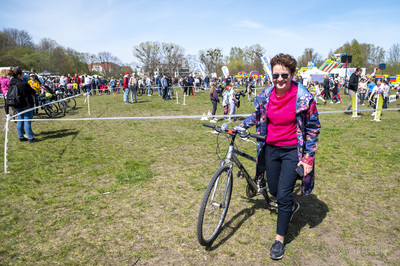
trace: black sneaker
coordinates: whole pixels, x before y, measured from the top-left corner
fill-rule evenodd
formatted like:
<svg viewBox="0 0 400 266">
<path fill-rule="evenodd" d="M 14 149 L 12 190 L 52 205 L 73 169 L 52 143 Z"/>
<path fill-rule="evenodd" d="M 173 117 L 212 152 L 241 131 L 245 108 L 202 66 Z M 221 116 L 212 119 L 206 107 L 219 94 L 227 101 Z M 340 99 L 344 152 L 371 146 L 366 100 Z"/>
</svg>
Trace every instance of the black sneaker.
<svg viewBox="0 0 400 266">
<path fill-rule="evenodd" d="M 297 202 L 295 202 L 292 209 L 292 214 L 290 218 L 290 222 L 291 222 L 294 214 L 299 210 L 300 206 L 301 205 Z"/>
<path fill-rule="evenodd" d="M 285 247 L 284 243 L 276 239 L 271 247 L 270 252 L 270 257 L 271 259 L 278 260 L 282 259 L 283 255 L 284 255 Z"/>
<path fill-rule="evenodd" d="M 33 138 L 32 139 L 28 139 L 29 144 L 30 143 L 39 142 L 40 140 Z"/>
<path fill-rule="evenodd" d="M 19 141 L 28 141 L 28 139 L 24 137 L 23 138 L 19 138 Z"/>
</svg>

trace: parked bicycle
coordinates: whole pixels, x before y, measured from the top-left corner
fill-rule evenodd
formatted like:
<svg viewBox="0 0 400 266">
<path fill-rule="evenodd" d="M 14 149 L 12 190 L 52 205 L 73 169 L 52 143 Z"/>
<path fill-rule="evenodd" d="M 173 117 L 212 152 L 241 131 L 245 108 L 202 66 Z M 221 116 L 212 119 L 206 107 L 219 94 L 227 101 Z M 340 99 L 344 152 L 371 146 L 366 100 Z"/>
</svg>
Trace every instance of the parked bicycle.
<svg viewBox="0 0 400 266">
<path fill-rule="evenodd" d="M 148 93 L 148 87 L 146 86 L 142 86 L 144 85 L 140 86 L 141 87 L 137 89 L 137 95 L 139 96 L 143 95 L 147 95 Z M 153 90 L 154 89 L 150 88 L 150 95 L 153 95 Z"/>
<path fill-rule="evenodd" d="M 255 144 L 250 138 L 254 138 L 260 141 L 265 141 L 265 136 L 249 133 L 245 130 L 239 131 L 232 128 L 227 128 L 228 124 L 224 124 L 220 127 L 215 125 L 204 123 L 203 126 L 213 128 L 210 132 L 219 135 L 223 135 L 231 139 L 225 158 L 221 160 L 220 166 L 211 179 L 204 195 L 199 212 L 197 226 L 197 237 L 200 244 L 204 246 L 210 246 L 217 237 L 221 229 L 228 210 L 231 197 L 233 181 L 233 165 L 235 164 L 239 169 L 236 177 L 247 180 L 246 195 L 251 198 L 259 193 L 265 198 L 268 207 L 273 210 L 277 210 L 277 204 L 275 199 L 268 194 L 268 188 L 266 184 L 266 176 L 265 171 L 259 174 L 253 179 L 239 160 L 237 155 L 241 156 L 256 163 L 256 158 L 246 153 L 239 150 L 235 147 L 235 140 L 238 135 L 242 140 L 251 142 Z M 218 141 L 216 146 L 220 147 Z"/>
<path fill-rule="evenodd" d="M 50 118 L 54 117 L 57 112 L 58 114 L 59 108 L 58 110 L 57 104 L 51 103 L 51 101 L 44 95 L 42 94 L 38 96 L 38 99 L 39 105 L 43 107 L 41 107 Z"/>
<path fill-rule="evenodd" d="M 67 91 L 64 87 L 60 86 L 56 91 L 56 97 L 58 101 L 58 106 L 61 111 L 63 116 L 65 116 L 66 109 L 69 107 L 71 108 L 75 108 L 76 106 L 76 100 L 73 98 L 69 98 L 72 96 L 73 96 L 71 92 Z M 62 101 L 60 101 L 62 99 L 66 99 Z"/>
</svg>

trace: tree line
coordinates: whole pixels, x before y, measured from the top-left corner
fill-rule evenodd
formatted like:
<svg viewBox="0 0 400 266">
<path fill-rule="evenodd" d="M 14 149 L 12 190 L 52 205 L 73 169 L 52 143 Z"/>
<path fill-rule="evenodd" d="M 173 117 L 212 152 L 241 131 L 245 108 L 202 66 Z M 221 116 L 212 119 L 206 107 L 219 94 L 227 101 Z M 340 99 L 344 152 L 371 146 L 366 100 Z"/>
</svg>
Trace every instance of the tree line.
<svg viewBox="0 0 400 266">
<path fill-rule="evenodd" d="M 104 51 L 97 54 L 85 53 L 79 52 L 71 48 L 66 48 L 62 46 L 55 41 L 49 38 L 42 38 L 37 45 L 34 43 L 30 34 L 26 31 L 13 28 L 4 28 L 0 32 L 0 66 L 7 66 L 18 67 L 29 70 L 33 68 L 39 73 L 45 70 L 52 72 L 58 75 L 67 74 L 72 74 L 76 73 L 81 74 L 86 73 L 90 75 L 97 74 L 103 74 L 107 77 L 120 75 L 126 71 L 131 71 L 131 67 L 127 65 L 123 65 L 120 59 L 114 56 L 109 52 Z M 89 70 L 89 65 L 94 63 L 99 63 L 105 66 L 112 66 L 110 67 L 105 67 L 105 73 L 101 73 Z"/>
<path fill-rule="evenodd" d="M 247 73 L 254 70 L 264 72 L 256 53 L 266 54 L 265 50 L 260 44 L 255 44 L 248 47 L 232 47 L 228 55 L 224 55 L 222 48 L 211 48 L 199 50 L 198 55 L 191 55 L 185 54 L 185 49 L 177 44 L 146 41 L 133 47 L 133 54 L 139 62 L 138 66 L 132 70 L 130 65 L 122 63 L 120 59 L 106 51 L 95 54 L 79 52 L 70 48 L 66 48 L 49 38 L 42 38 L 38 44 L 34 43 L 30 34 L 26 31 L 13 28 L 4 28 L 0 32 L 0 66 L 18 66 L 24 69 L 34 68 L 38 72 L 48 70 L 58 75 L 70 73 L 77 73 L 100 74 L 89 70 L 89 64 L 100 63 L 105 71 L 103 75 L 107 77 L 118 76 L 126 72 L 135 72 L 141 67 L 145 73 L 164 72 L 174 73 L 176 69 L 185 65 L 192 74 L 198 69 L 198 63 L 203 63 L 208 73 L 217 73 L 218 77 L 222 75 L 221 67 L 226 64 L 231 74 L 243 71 Z M 342 46 L 330 51 L 326 58 L 330 58 L 332 54 L 345 53 L 352 56 L 352 61 L 348 67 L 367 67 L 367 73 L 371 73 L 381 62 L 386 64 L 385 74 L 393 75 L 400 74 L 400 43 L 393 44 L 387 52 L 383 48 L 373 44 L 361 43 L 354 39 L 350 42 L 346 42 Z M 325 60 L 322 55 L 317 52 L 312 48 L 305 48 L 303 54 L 297 58 L 298 67 L 306 66 L 309 61 L 315 62 L 317 67 L 321 66 Z"/>
</svg>

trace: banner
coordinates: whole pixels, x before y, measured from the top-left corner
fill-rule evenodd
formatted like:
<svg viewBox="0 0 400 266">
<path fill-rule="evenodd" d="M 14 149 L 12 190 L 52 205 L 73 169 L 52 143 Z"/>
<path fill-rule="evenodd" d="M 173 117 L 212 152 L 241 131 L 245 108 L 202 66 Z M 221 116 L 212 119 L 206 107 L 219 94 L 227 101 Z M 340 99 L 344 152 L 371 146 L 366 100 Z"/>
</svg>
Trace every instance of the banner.
<svg viewBox="0 0 400 266">
<path fill-rule="evenodd" d="M 383 99 L 382 94 L 379 94 L 378 99 L 377 97 L 376 109 L 382 109 L 383 103 Z M 374 120 L 376 121 L 380 121 L 380 117 L 381 117 L 382 110 L 380 110 L 375 112 L 375 116 Z"/>
<path fill-rule="evenodd" d="M 358 107 L 357 109 L 358 105 L 357 107 L 358 102 L 357 100 L 358 96 L 356 91 L 353 95 L 352 100 L 352 105 L 353 115 L 351 116 L 356 117 L 357 117 L 357 111 Z"/>
<path fill-rule="evenodd" d="M 397 97 L 397 95 L 390 95 L 388 101 L 390 103 L 396 101 Z"/>
<path fill-rule="evenodd" d="M 227 78 L 229 77 L 229 68 L 228 70 L 227 66 L 223 66 L 221 69 L 226 79 Z"/>
<path fill-rule="evenodd" d="M 256 53 L 256 54 L 259 58 L 263 66 L 264 70 L 268 76 L 269 79 L 272 83 L 272 69 L 270 63 L 270 58 L 259 53 Z"/>
<path fill-rule="evenodd" d="M 204 64 L 200 63 L 199 62 L 198 66 L 200 70 L 203 77 L 203 79 L 204 79 L 206 75 L 205 74 L 205 68 Z"/>
</svg>

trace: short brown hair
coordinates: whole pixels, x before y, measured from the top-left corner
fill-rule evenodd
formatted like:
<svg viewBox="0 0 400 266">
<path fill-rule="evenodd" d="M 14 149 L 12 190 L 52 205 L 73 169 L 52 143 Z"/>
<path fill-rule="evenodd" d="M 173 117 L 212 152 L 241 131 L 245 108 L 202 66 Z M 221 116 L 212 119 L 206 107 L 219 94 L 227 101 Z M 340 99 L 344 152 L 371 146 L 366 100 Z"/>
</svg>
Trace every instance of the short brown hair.
<svg viewBox="0 0 400 266">
<path fill-rule="evenodd" d="M 8 75 L 14 77 L 12 78 L 17 78 L 18 75 L 22 75 L 22 70 L 20 68 L 17 68 L 9 70 Z"/>
<path fill-rule="evenodd" d="M 281 65 L 289 69 L 293 76 L 296 70 L 297 62 L 294 57 L 288 54 L 279 53 L 271 59 L 271 62 L 270 62 L 272 70 L 273 69 L 275 65 Z"/>
</svg>

